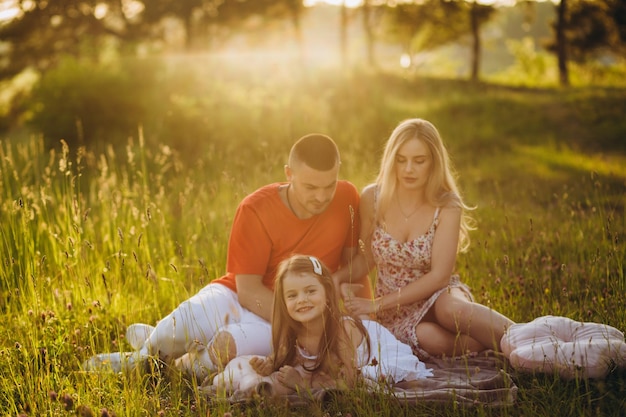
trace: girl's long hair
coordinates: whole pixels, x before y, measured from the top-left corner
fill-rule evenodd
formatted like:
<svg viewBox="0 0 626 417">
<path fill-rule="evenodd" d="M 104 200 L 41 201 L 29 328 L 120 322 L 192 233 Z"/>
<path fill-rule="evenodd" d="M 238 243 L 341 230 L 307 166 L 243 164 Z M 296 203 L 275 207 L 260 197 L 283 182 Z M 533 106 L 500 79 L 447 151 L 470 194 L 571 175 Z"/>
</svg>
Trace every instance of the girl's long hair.
<svg viewBox="0 0 626 417">
<path fill-rule="evenodd" d="M 319 342 L 319 348 L 317 358 L 313 366 L 305 369 L 309 371 L 321 370 L 333 376 L 341 364 L 333 363 L 339 357 L 340 343 L 349 339 L 342 322 L 342 314 L 339 306 L 339 302 L 330 272 L 317 258 L 303 255 L 295 255 L 280 263 L 275 282 L 272 321 L 272 339 L 274 366 L 275 371 L 285 365 L 295 366 L 297 357 L 296 340 L 298 331 L 302 325 L 291 318 L 288 312 L 283 293 L 285 277 L 290 274 L 310 273 L 316 276 L 324 288 L 326 296 L 326 307 L 323 318 L 324 322 L 324 330 L 323 335 Z M 359 319 L 354 317 L 355 322 L 365 338 L 368 338 L 367 332 Z M 315 271 L 314 261 L 321 267 L 321 275 Z"/>
<path fill-rule="evenodd" d="M 450 161 L 449 156 L 438 131 L 433 124 L 423 119 L 415 118 L 403 121 L 392 132 L 387 142 L 381 162 L 379 173 L 376 182 L 378 195 L 376 205 L 376 223 L 380 223 L 390 205 L 397 187 L 397 180 L 395 166 L 397 153 L 402 145 L 411 139 L 418 139 L 428 147 L 432 158 L 431 170 L 426 187 L 426 199 L 428 203 L 436 207 L 450 207 L 461 208 L 463 212 L 461 220 L 461 226 L 458 250 L 465 251 L 469 245 L 469 231 L 474 229 L 473 224 L 473 219 L 467 215 L 465 211 L 473 209 L 464 203 L 456 183 L 455 173 Z"/>
</svg>

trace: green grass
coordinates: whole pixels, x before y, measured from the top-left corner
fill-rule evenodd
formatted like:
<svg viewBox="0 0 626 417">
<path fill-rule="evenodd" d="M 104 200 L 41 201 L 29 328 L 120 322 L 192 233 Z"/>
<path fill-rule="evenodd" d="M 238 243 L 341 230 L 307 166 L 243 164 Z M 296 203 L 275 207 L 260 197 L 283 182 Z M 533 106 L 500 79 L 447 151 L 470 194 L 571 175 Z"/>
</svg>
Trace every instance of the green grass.
<svg viewBox="0 0 626 417">
<path fill-rule="evenodd" d="M 336 139 L 342 151 L 342 176 L 362 187 L 374 179 L 384 141 L 395 124 L 406 117 L 425 117 L 437 125 L 449 147 L 467 202 L 474 206 L 478 229 L 473 233 L 471 250 L 458 258 L 458 270 L 478 299 L 522 323 L 545 314 L 563 315 L 578 320 L 603 322 L 626 331 L 625 230 L 626 172 L 626 90 L 590 88 L 563 90 L 509 88 L 502 86 L 359 73 L 246 80 L 244 74 L 227 73 L 217 85 L 198 85 L 197 95 L 210 94 L 204 101 L 184 96 L 194 114 L 210 114 L 210 134 L 206 140 L 158 136 L 158 132 L 140 132 L 123 147 L 67 148 L 60 142 L 51 150 L 35 135 L 25 140 L 0 139 L 0 317 L 0 415 L 56 415 L 100 415 L 103 408 L 119 416 L 290 415 L 294 412 L 314 416 L 364 415 L 575 416 L 617 416 L 625 413 L 626 371 L 615 371 L 602 381 L 563 381 L 553 376 L 511 374 L 519 388 L 517 405 L 509 408 L 463 407 L 454 404 L 405 406 L 384 396 L 356 392 L 323 407 L 291 410 L 283 404 L 229 405 L 211 402 L 173 371 L 165 370 L 149 375 L 84 374 L 78 365 L 94 353 L 129 349 L 123 337 L 126 326 L 135 322 L 153 323 L 224 271 L 230 223 L 239 199 L 262 184 L 281 180 L 288 147 L 296 137 L 311 131 L 324 131 Z M 72 410 L 66 411 L 67 397 L 73 400 Z"/>
</svg>

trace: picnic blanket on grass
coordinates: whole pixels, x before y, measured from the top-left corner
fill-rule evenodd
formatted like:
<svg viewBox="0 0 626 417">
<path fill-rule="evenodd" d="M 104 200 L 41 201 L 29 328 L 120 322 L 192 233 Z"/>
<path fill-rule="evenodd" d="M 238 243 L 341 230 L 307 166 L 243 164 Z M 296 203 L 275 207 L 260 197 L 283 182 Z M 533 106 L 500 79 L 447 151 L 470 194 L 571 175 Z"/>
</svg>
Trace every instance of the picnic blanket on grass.
<svg viewBox="0 0 626 417">
<path fill-rule="evenodd" d="M 505 406 L 514 404 L 517 397 L 517 387 L 506 370 L 507 364 L 503 358 L 497 356 L 492 352 L 487 352 L 477 356 L 440 359 L 430 359 L 426 364 L 427 368 L 433 368 L 433 377 L 412 381 L 402 382 L 393 386 L 390 393 L 396 397 L 412 404 L 423 402 L 457 403 L 470 406 L 474 405 Z"/>
<path fill-rule="evenodd" d="M 437 403 L 455 403 L 466 406 L 474 406 L 478 405 L 500 407 L 513 405 L 517 397 L 517 387 L 507 372 L 508 362 L 501 355 L 497 355 L 492 351 L 487 351 L 475 356 L 466 356 L 454 358 L 438 359 L 430 359 L 425 366 L 433 369 L 433 377 L 412 381 L 406 381 L 391 385 L 382 383 L 378 384 L 371 382 L 366 386 L 369 391 L 391 395 L 407 405 L 413 405 L 426 402 Z M 341 391 L 319 389 L 302 393 L 286 395 L 285 399 L 293 406 L 304 406 L 313 402 L 322 402 L 329 401 L 334 395 L 342 395 Z M 236 392 L 229 397 L 215 398 L 216 400 L 234 403 L 251 402 L 253 398 L 243 397 Z"/>
</svg>

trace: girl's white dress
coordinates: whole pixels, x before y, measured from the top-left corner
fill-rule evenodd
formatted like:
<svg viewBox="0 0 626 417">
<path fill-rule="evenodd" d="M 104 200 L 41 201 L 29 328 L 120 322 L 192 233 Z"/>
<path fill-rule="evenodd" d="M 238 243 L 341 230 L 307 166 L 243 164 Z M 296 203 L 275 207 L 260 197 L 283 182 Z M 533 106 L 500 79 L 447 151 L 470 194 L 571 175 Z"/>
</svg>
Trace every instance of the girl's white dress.
<svg viewBox="0 0 626 417">
<path fill-rule="evenodd" d="M 401 342 L 388 330 L 379 323 L 372 320 L 362 320 L 363 324 L 367 331 L 370 341 L 370 351 L 368 356 L 367 343 L 365 338 L 358 348 L 357 353 L 359 357 L 358 363 L 362 376 L 372 383 L 382 388 L 403 381 L 417 380 L 433 376 L 432 369 L 427 369 L 425 365 L 413 354 L 410 346 Z M 260 383 L 264 382 L 273 383 L 271 377 L 263 377 L 257 374 L 249 363 L 253 356 L 247 355 L 238 357 L 229 362 L 224 371 L 218 374 L 213 378 L 212 385 L 213 390 L 223 390 L 228 393 L 240 391 L 245 392 L 250 392 Z M 307 355 L 307 359 L 316 359 Z"/>
<path fill-rule="evenodd" d="M 388 330 L 378 322 L 371 320 L 362 320 L 363 324 L 367 330 L 370 341 L 370 354 L 368 358 L 365 338 L 358 349 L 359 365 L 362 375 L 368 379 L 377 382 L 397 383 L 402 381 L 419 380 L 433 375 L 432 369 L 426 368 L 425 364 L 414 355 L 410 346 L 401 342 Z"/>
</svg>

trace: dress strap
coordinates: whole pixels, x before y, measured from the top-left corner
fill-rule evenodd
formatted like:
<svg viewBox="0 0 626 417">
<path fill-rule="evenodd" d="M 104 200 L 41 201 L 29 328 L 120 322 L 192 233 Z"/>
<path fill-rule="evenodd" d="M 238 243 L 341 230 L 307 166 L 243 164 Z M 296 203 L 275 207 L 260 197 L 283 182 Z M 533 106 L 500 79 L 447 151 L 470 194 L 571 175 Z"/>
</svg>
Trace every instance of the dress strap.
<svg viewBox="0 0 626 417">
<path fill-rule="evenodd" d="M 438 225 L 439 221 L 440 207 L 436 207 L 435 214 L 434 212 L 433 220 L 431 228 L 436 228 Z"/>
</svg>

